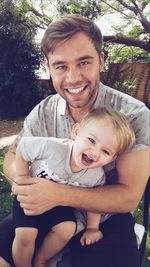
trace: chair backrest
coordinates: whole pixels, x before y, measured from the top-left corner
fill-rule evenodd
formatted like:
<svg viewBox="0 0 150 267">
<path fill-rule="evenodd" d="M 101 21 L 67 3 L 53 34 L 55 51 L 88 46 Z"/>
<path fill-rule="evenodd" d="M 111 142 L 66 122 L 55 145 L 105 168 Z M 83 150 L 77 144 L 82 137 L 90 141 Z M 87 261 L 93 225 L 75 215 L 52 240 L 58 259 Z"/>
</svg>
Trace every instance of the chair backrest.
<svg viewBox="0 0 150 267">
<path fill-rule="evenodd" d="M 140 261 L 141 265 L 142 266 L 144 262 L 146 246 L 147 236 L 148 231 L 150 222 L 149 223 L 150 201 L 150 178 L 149 176 L 149 180 L 148 180 L 144 194 L 143 212 L 143 225 L 145 230 L 144 231 L 142 239 L 139 246 L 140 257 Z"/>
</svg>

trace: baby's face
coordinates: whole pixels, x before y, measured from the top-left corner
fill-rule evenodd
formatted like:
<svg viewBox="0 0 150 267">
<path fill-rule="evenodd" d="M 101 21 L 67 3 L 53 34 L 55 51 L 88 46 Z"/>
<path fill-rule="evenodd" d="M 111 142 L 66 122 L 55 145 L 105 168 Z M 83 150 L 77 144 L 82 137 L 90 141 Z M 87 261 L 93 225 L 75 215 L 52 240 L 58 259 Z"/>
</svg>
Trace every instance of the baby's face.
<svg viewBox="0 0 150 267">
<path fill-rule="evenodd" d="M 86 126 L 80 127 L 80 128 L 76 136 L 72 155 L 74 168 L 75 166 L 79 169 L 94 168 L 101 167 L 107 164 L 112 161 L 116 158 L 116 153 L 118 149 L 117 134 L 112 124 L 109 120 L 105 119 L 100 119 L 102 120 L 89 121 Z"/>
</svg>

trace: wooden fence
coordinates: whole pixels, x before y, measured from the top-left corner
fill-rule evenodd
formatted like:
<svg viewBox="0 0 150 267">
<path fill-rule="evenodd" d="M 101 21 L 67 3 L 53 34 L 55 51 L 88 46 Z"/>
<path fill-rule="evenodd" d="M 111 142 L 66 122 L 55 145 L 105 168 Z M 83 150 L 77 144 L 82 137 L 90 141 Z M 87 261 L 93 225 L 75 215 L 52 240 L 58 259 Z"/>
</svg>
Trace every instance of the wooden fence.
<svg viewBox="0 0 150 267">
<path fill-rule="evenodd" d="M 150 108 L 150 63 L 140 62 L 136 62 L 134 63 L 125 63 L 111 64 L 109 65 L 109 69 L 103 73 L 102 74 L 102 81 L 106 84 L 111 87 L 115 87 L 117 89 L 121 90 L 126 93 L 129 94 L 142 101 Z"/>
</svg>

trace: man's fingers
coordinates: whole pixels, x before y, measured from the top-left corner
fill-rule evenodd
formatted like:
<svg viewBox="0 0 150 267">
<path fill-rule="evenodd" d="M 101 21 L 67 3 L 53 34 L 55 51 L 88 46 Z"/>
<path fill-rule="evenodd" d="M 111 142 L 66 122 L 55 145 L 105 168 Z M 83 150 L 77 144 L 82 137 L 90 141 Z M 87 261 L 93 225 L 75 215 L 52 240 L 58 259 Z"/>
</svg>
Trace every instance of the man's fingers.
<svg viewBox="0 0 150 267">
<path fill-rule="evenodd" d="M 92 244 L 92 240 L 88 238 L 86 240 L 86 245 L 88 245 Z"/>
<path fill-rule="evenodd" d="M 82 238 L 80 240 L 81 245 L 84 246 L 85 244 L 85 239 L 82 235 Z"/>
<path fill-rule="evenodd" d="M 23 208 L 25 209 L 23 209 L 25 214 L 28 216 L 32 216 L 36 215 L 35 212 L 35 211 L 27 209 Z M 39 215 L 40 215 L 40 214 L 39 213 Z"/>
<path fill-rule="evenodd" d="M 14 182 L 18 184 L 19 185 L 28 185 L 36 183 L 38 181 L 35 181 L 39 178 L 33 178 L 32 176 L 32 178 L 29 176 L 18 176 L 14 178 Z"/>
<path fill-rule="evenodd" d="M 24 205 L 29 202 L 31 201 L 30 200 L 27 194 L 23 194 L 25 195 L 17 195 L 17 199 L 21 204 L 22 202 L 22 205 Z M 31 204 L 32 203 L 30 203 L 30 204 Z M 24 208 L 25 207 L 23 207 L 23 208 Z M 22 206 L 21 206 L 21 207 L 22 207 Z"/>
<path fill-rule="evenodd" d="M 13 183 L 12 188 L 12 190 L 13 194 L 18 195 L 18 194 L 21 195 L 28 195 L 28 193 L 31 188 L 31 186 L 37 183 L 37 181 L 35 181 L 31 183 L 31 180 L 30 182 L 25 184 L 26 183 L 19 184 Z"/>
<path fill-rule="evenodd" d="M 19 195 L 17 194 L 23 195 L 27 195 L 27 186 L 25 186 L 21 185 L 23 186 L 17 185 L 13 183 L 12 188 L 11 189 L 14 195 Z"/>
<path fill-rule="evenodd" d="M 20 202 L 20 206 L 24 209 L 26 209 L 26 214 L 29 215 L 39 215 L 48 210 L 57 206 L 58 200 L 56 203 L 55 198 L 57 201 L 57 197 L 59 197 L 58 189 L 60 185 L 50 181 L 43 178 L 27 178 L 33 181 L 35 182 L 22 185 L 13 184 L 12 189 L 13 193 L 18 196 L 17 197 L 18 201 Z"/>
</svg>

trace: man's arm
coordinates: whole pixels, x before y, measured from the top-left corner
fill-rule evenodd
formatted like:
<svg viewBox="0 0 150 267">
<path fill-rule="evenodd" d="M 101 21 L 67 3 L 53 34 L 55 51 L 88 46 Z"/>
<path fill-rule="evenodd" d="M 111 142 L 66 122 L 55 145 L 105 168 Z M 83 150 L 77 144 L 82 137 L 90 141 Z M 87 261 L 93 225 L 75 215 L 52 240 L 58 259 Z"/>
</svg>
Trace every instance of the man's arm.
<svg viewBox="0 0 150 267">
<path fill-rule="evenodd" d="M 59 205 L 70 206 L 98 212 L 110 213 L 111 212 L 126 212 L 134 210 L 138 204 L 141 198 L 145 188 L 149 175 L 149 155 L 150 151 L 148 148 L 140 151 L 133 151 L 123 155 L 118 158 L 117 163 L 117 169 L 119 176 L 119 182 L 115 185 L 107 185 L 99 186 L 95 188 L 83 188 L 75 187 L 68 185 L 59 184 L 49 181 L 42 179 L 34 179 L 35 184 L 30 185 L 32 179 L 25 179 L 20 182 L 21 186 L 13 184 L 13 190 L 15 194 L 18 194 L 18 200 L 20 200 L 22 206 L 25 210 L 26 214 L 31 215 L 40 214 L 47 210 L 51 208 Z M 27 183 L 27 186 L 22 185 Z"/>
</svg>

